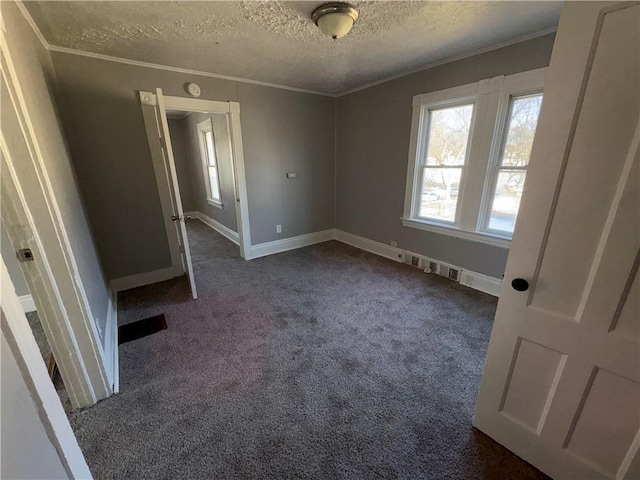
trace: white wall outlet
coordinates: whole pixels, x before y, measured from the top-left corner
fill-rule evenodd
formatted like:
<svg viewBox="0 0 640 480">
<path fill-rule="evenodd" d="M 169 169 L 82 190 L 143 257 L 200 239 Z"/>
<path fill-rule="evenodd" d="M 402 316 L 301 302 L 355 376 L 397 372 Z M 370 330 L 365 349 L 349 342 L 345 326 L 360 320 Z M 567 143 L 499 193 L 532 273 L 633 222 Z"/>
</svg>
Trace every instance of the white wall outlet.
<svg viewBox="0 0 640 480">
<path fill-rule="evenodd" d="M 398 247 L 398 243 L 395 241 L 391 241 L 390 244 L 393 247 Z"/>
<path fill-rule="evenodd" d="M 282 226 L 280 225 L 276 225 L 276 233 L 281 233 L 282 231 Z"/>
</svg>

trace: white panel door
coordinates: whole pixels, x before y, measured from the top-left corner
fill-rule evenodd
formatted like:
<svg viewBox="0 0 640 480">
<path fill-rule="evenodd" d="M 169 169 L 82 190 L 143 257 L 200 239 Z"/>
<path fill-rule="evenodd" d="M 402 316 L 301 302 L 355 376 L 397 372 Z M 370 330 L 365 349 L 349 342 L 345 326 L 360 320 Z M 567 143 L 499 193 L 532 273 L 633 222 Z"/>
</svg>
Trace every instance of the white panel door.
<svg viewBox="0 0 640 480">
<path fill-rule="evenodd" d="M 193 272 L 193 268 L 191 260 L 189 243 L 185 223 L 186 218 L 183 210 L 173 152 L 171 142 L 164 99 L 162 91 L 159 87 L 156 91 L 157 103 L 158 123 L 160 127 L 161 143 L 170 190 L 171 200 L 173 211 L 172 219 L 176 225 L 177 234 L 179 240 L 182 259 L 189 280 L 192 293 L 193 299 L 197 299 L 197 291 Z"/>
<path fill-rule="evenodd" d="M 640 138 L 640 5 L 605 2 L 565 2 L 545 86 L 545 94 L 520 213 L 511 248 L 489 348 L 474 421 L 475 426 L 550 476 L 565 479 L 613 478 L 640 479 L 640 332 L 638 267 L 640 243 L 640 174 L 638 145 Z"/>
</svg>

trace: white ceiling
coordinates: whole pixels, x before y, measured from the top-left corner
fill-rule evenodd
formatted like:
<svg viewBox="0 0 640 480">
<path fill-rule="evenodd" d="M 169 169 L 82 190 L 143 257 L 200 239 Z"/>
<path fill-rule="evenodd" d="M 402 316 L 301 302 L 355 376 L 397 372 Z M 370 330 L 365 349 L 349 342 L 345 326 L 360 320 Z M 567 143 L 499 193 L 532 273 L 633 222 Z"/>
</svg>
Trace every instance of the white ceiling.
<svg viewBox="0 0 640 480">
<path fill-rule="evenodd" d="M 37 1 L 24 3 L 45 38 L 51 45 L 136 60 L 277 84 L 320 92 L 333 93 L 342 92 L 432 63 L 552 29 L 557 26 L 562 2 L 510 1 L 487 2 L 375 1 L 352 1 L 361 13 L 359 19 L 348 36 L 335 41 L 322 35 L 309 18 L 313 9 L 323 2 L 309 1 L 161 2 L 157 1 L 113 2 L 92 1 L 76 2 Z"/>
</svg>

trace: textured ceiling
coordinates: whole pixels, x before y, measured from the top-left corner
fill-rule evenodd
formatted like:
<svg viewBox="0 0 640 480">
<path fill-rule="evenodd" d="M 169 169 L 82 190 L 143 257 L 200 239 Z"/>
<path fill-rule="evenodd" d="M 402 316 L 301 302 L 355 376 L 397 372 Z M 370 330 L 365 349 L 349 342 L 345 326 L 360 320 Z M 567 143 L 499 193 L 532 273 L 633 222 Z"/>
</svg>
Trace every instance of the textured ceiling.
<svg viewBox="0 0 640 480">
<path fill-rule="evenodd" d="M 321 92 L 336 93 L 415 69 L 427 64 L 488 47 L 553 28 L 557 25 L 562 2 L 464 2 L 394 1 L 382 2 L 360 1 L 352 2 L 360 11 L 360 18 L 348 36 L 335 41 L 322 35 L 310 19 L 310 14 L 321 2 L 246 1 L 226 2 L 166 2 L 162 1 L 114 2 L 89 1 L 81 2 L 38 1 L 24 3 L 46 40 L 52 45 L 96 53 L 272 83 Z"/>
</svg>

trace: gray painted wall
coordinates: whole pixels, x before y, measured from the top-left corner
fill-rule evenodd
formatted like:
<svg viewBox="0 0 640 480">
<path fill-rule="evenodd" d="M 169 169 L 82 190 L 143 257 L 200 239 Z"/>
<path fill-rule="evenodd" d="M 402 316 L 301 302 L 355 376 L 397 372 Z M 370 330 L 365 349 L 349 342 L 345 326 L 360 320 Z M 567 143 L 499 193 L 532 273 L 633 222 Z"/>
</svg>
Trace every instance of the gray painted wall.
<svg viewBox="0 0 640 480">
<path fill-rule="evenodd" d="M 413 96 L 466 84 L 499 75 L 506 75 L 548 66 L 554 39 L 554 34 L 542 37 L 429 69 L 338 98 L 337 178 L 336 193 L 337 205 L 336 228 L 387 244 L 397 240 L 399 247 L 494 277 L 502 278 L 508 250 L 501 248 L 402 226 L 400 218 L 403 214 Z"/>
<path fill-rule="evenodd" d="M 87 212 L 90 219 L 107 278 L 111 279 L 155 270 L 170 266 L 170 256 L 150 154 L 137 91 L 161 88 L 166 95 L 185 96 L 183 85 L 194 80 L 202 86 L 202 99 L 240 102 L 242 127 L 252 240 L 254 244 L 332 228 L 334 204 L 334 99 L 245 83 L 129 65 L 52 51 L 58 83 L 58 104 Z M 297 172 L 297 180 L 285 180 L 285 172 Z M 283 234 L 276 234 L 275 224 L 282 224 Z"/>
<path fill-rule="evenodd" d="M 17 295 L 20 296 L 29 295 L 30 293 L 23 274 L 15 252 L 10 243 L 8 235 L 5 228 L 4 223 L 0 222 L 0 246 L 1 254 L 7 268 L 10 277 L 14 285 Z"/>
<path fill-rule="evenodd" d="M 334 140 L 335 100 L 331 98 L 262 87 L 249 84 L 239 84 L 243 136 L 251 225 L 252 244 L 256 244 L 333 228 L 334 220 Z M 289 180 L 285 177 L 287 172 L 297 173 L 297 178 Z M 282 224 L 282 235 L 275 233 L 275 224 Z"/>
<path fill-rule="evenodd" d="M 185 159 L 188 169 L 192 186 L 192 194 L 193 210 L 198 211 L 221 223 L 235 232 L 238 232 L 233 175 L 233 170 L 230 133 L 227 122 L 227 116 L 222 114 L 191 113 L 182 121 L 184 126 L 182 133 L 185 146 Z M 219 176 L 222 208 L 210 205 L 207 201 L 207 194 L 201 156 L 197 126 L 201 122 L 210 118 L 212 122 Z"/>
<path fill-rule="evenodd" d="M 50 180 L 61 216 L 87 297 L 92 315 L 103 333 L 105 329 L 108 301 L 108 290 L 78 189 L 74 172 L 64 139 L 51 93 L 55 80 L 55 73 L 49 52 L 45 50 L 13 2 L 2 2 L 2 13 L 7 30 L 5 38 L 14 62 L 18 79 L 25 94 L 26 108 L 30 115 L 34 130 L 44 154 L 45 167 Z M 14 141 L 9 137 L 8 142 Z"/>
<path fill-rule="evenodd" d="M 190 167 L 191 155 L 188 144 L 187 119 L 168 118 L 168 123 L 175 163 L 183 209 L 185 212 L 197 210 L 194 199 L 191 169 Z"/>
</svg>

